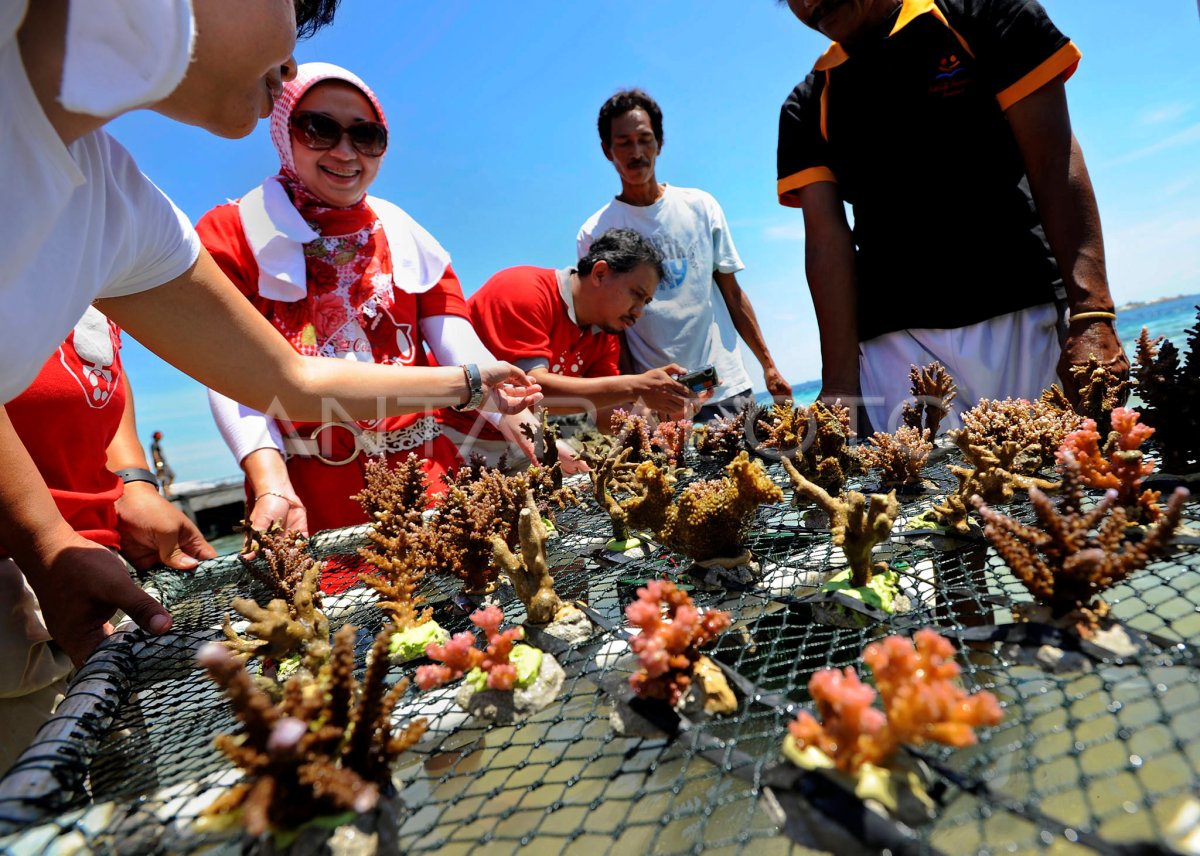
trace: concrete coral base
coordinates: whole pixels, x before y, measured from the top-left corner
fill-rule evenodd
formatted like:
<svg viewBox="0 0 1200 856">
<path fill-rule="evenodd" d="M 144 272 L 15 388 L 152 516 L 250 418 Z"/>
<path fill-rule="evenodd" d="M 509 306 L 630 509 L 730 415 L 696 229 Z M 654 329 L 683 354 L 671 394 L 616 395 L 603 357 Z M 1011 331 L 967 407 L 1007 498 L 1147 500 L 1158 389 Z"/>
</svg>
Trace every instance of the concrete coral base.
<svg viewBox="0 0 1200 856">
<path fill-rule="evenodd" d="M 457 703 L 475 717 L 500 724 L 509 724 L 524 719 L 548 706 L 557 698 L 565 679 L 565 672 L 552 655 L 542 651 L 542 661 L 537 676 L 529 686 L 508 691 L 485 689 L 479 692 L 468 682 L 464 682 L 456 694 Z"/>
</svg>

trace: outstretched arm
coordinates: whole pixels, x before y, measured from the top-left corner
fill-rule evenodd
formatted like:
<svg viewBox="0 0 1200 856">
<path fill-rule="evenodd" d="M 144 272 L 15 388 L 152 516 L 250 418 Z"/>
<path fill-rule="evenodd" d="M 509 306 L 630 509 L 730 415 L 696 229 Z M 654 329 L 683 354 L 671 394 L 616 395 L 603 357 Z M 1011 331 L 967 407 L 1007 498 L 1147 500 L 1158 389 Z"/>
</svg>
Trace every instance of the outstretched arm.
<svg viewBox="0 0 1200 856">
<path fill-rule="evenodd" d="M 795 192 L 804 214 L 806 274 L 820 333 L 822 361 L 822 400 L 856 400 L 860 394 L 857 318 L 857 288 L 852 234 L 846 219 L 842 200 L 835 183 L 822 181 L 804 186 Z"/>
<path fill-rule="evenodd" d="M 1070 312 L 1074 316 L 1092 312 L 1113 312 L 1114 305 L 1107 282 L 1101 225 L 1095 195 L 1079 144 L 1072 132 L 1064 84 L 1057 79 L 1012 105 L 1005 113 L 1023 157 L 1032 194 L 1066 289 Z M 1129 365 L 1112 320 L 1092 317 L 1071 322 L 1057 372 L 1072 400 L 1078 395 L 1069 367 L 1086 363 L 1092 355 L 1124 377 L 1128 375 Z"/>
<path fill-rule="evenodd" d="M 263 412 L 282 413 L 295 420 L 366 419 L 461 404 L 469 398 L 464 372 L 456 367 L 397 367 L 328 359 L 313 359 L 300 356 L 246 300 L 228 280 L 206 251 L 202 251 L 195 265 L 182 276 L 159 287 L 131 295 L 100 301 L 97 307 L 147 347 L 206 386 Z M 480 365 L 487 394 L 484 407 L 514 413 L 537 403 L 541 396 L 531 377 L 505 362 Z M 163 318 L 176 320 L 164 325 Z"/>
<path fill-rule="evenodd" d="M 791 385 L 785 380 L 777 368 L 763 336 L 753 307 L 748 296 L 741 287 L 734 273 L 725 273 L 717 271 L 714 276 L 729 312 L 732 321 L 737 332 L 753 353 L 763 369 L 765 383 L 768 391 L 775 399 L 790 399 L 792 395 Z"/>
</svg>

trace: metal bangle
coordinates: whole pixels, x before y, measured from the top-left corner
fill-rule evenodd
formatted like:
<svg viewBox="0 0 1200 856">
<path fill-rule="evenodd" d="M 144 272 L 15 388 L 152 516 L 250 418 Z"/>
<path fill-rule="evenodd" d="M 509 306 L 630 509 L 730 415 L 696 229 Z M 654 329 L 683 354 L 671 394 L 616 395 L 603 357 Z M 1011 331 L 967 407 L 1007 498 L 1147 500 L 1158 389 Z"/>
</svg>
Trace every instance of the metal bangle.
<svg viewBox="0 0 1200 856">
<path fill-rule="evenodd" d="M 1073 323 L 1078 320 L 1093 319 L 1115 321 L 1117 317 L 1115 312 L 1103 311 L 1086 311 L 1088 312 L 1075 313 L 1071 314 L 1068 323 Z"/>
</svg>

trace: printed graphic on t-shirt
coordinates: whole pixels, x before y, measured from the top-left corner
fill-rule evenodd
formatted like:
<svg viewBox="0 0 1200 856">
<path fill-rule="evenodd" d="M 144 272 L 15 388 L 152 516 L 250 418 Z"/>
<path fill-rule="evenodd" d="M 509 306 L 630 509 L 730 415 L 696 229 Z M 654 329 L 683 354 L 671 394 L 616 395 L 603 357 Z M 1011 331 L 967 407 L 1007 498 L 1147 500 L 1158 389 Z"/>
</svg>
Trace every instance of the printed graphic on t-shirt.
<svg viewBox="0 0 1200 856">
<path fill-rule="evenodd" d="M 89 308 L 65 342 L 58 349 L 59 360 L 66 371 L 80 386 L 90 407 L 98 410 L 108 405 L 120 381 L 120 370 L 114 364 L 117 347 L 117 334 L 110 321 L 96 309 Z"/>
<path fill-rule="evenodd" d="M 550 366 L 550 370 L 557 374 L 567 376 L 579 376 L 584 367 L 582 355 L 577 350 L 572 358 L 569 350 L 565 350 L 560 355 Z"/>
<path fill-rule="evenodd" d="M 666 276 L 660 284 L 660 289 L 672 291 L 680 287 L 686 280 L 692 259 L 698 255 L 698 249 L 694 244 L 689 246 L 669 235 L 655 234 L 649 239 L 663 257 Z"/>
<path fill-rule="evenodd" d="M 946 97 L 960 94 L 974 82 L 972 71 L 957 54 L 951 53 L 939 59 L 929 89 L 930 94 Z"/>
</svg>

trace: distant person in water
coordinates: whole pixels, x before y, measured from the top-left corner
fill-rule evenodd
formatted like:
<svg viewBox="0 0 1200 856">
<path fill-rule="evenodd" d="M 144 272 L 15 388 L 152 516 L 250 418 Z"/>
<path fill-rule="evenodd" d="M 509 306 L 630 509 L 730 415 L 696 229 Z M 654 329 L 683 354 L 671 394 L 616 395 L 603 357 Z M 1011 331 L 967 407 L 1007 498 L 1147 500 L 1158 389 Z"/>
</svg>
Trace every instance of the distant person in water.
<svg viewBox="0 0 1200 856">
<path fill-rule="evenodd" d="M 787 0 L 797 19 L 834 41 L 781 107 L 777 156 L 778 202 L 804 210 L 806 273 L 821 334 L 823 398 L 864 399 L 874 429 L 894 431 L 909 393 L 909 366 L 940 361 L 959 384 L 956 407 L 970 408 L 979 398 L 1035 397 L 1057 380 L 1075 397 L 1071 368 L 1096 357 L 1120 375 L 1128 375 L 1129 365 L 1116 332 L 1096 199 L 1068 113 L 1065 85 L 1082 56 L 1035 0 Z M 844 204 L 853 206 L 853 229 L 848 225 Z"/>
<path fill-rule="evenodd" d="M 151 458 L 155 468 L 155 473 L 163 496 L 168 497 L 172 495 L 171 487 L 175 477 L 173 470 L 166 461 L 161 445 L 162 431 L 154 431 L 150 448 Z"/>
<path fill-rule="evenodd" d="M 329 63 L 305 63 L 283 90 L 270 119 L 271 138 L 279 158 L 279 171 L 236 201 L 213 208 L 196 224 L 200 238 L 222 270 L 290 346 L 305 357 L 408 367 L 432 365 L 426 345 L 440 366 L 455 366 L 496 361 L 472 329 L 462 288 L 445 249 L 403 210 L 388 201 L 367 195 L 387 151 L 389 132 L 384 109 L 369 86 L 351 71 Z M 444 434 L 433 408 L 394 417 L 356 422 L 331 416 L 322 421 L 289 420 L 285 414 L 266 415 L 214 392 L 209 395 L 218 428 L 246 476 L 251 526 L 261 531 L 276 519 L 288 528 L 308 533 L 366 522 L 366 513 L 353 497 L 365 487 L 365 466 L 372 457 L 398 462 L 415 453 L 422 460 L 432 493 L 445 491 L 445 479 L 461 462 L 457 445 Z M 519 431 L 522 418 L 487 416 L 507 438 L 532 450 Z"/>
</svg>

